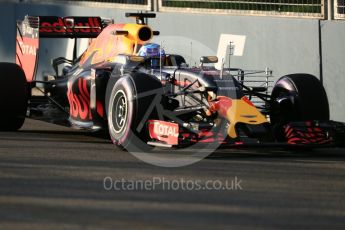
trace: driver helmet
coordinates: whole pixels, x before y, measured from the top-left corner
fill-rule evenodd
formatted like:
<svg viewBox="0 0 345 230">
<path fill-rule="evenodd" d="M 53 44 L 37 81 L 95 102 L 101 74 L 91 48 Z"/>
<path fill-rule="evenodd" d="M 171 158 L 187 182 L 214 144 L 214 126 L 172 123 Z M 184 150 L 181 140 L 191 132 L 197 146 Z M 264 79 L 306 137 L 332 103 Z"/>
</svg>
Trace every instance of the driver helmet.
<svg viewBox="0 0 345 230">
<path fill-rule="evenodd" d="M 164 49 L 161 48 L 159 44 L 153 43 L 147 43 L 141 47 L 138 53 L 138 56 L 146 57 L 151 58 L 151 65 L 152 67 L 156 67 L 159 66 L 160 62 L 159 59 L 160 57 L 163 64 L 165 60 L 165 53 Z"/>
</svg>

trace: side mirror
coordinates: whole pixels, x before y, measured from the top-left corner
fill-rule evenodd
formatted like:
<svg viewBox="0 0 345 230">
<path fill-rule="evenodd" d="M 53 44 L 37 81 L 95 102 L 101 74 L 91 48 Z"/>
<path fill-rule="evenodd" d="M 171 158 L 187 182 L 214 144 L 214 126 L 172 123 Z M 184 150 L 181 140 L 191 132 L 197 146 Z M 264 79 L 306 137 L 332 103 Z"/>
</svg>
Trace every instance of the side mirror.
<svg viewBox="0 0 345 230">
<path fill-rule="evenodd" d="M 207 63 L 205 64 L 214 63 L 218 63 L 218 59 L 217 56 L 202 56 L 200 59 L 201 65 L 200 63 L 200 67 L 203 67 L 203 63 L 204 64 Z"/>
<path fill-rule="evenodd" d="M 217 63 L 218 61 L 218 60 L 217 56 L 203 56 L 200 58 L 200 62 L 203 63 Z"/>
</svg>

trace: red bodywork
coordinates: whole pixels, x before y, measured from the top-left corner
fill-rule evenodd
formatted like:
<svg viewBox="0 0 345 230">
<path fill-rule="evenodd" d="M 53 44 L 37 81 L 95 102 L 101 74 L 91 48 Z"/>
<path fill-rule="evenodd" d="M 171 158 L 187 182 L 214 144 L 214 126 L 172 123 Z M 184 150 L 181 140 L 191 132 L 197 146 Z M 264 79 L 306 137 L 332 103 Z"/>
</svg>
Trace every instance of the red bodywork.
<svg viewBox="0 0 345 230">
<path fill-rule="evenodd" d="M 178 124 L 170 122 L 163 121 L 157 120 L 151 120 L 148 122 L 149 126 L 149 133 L 151 138 L 162 142 L 171 145 L 178 145 L 179 128 Z"/>
<path fill-rule="evenodd" d="M 39 39 L 24 37 L 17 36 L 16 49 L 17 50 L 16 55 L 16 64 L 17 64 L 24 70 L 27 81 L 30 82 L 34 79 L 35 70 L 36 62 L 36 57 L 39 45 L 38 40 Z"/>
<path fill-rule="evenodd" d="M 19 22 L 17 26 L 16 49 L 16 64 L 20 66 L 24 71 L 27 81 L 30 82 L 35 78 L 36 62 L 39 45 L 38 28 L 32 28 L 28 26 L 23 22 Z"/>
</svg>

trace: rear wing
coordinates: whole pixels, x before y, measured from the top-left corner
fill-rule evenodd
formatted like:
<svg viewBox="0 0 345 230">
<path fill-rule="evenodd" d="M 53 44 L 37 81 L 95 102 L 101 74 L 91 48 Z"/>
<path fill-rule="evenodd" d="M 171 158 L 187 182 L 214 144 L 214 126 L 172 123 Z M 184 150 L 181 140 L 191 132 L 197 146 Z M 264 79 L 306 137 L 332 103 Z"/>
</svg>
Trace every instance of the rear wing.
<svg viewBox="0 0 345 230">
<path fill-rule="evenodd" d="M 24 70 L 28 83 L 34 80 L 36 74 L 39 44 L 39 38 L 96 38 L 106 26 L 114 22 L 110 19 L 104 19 L 100 17 L 96 17 L 92 16 L 88 17 L 68 17 L 46 16 L 25 16 L 24 20 L 17 22 L 16 54 L 16 63 Z"/>
<path fill-rule="evenodd" d="M 25 16 L 24 20 L 17 23 L 27 24 L 25 25 L 32 28 L 38 28 L 39 33 L 39 37 L 44 38 L 96 38 L 99 34 L 105 27 L 114 22 L 110 19 L 106 19 L 99 17 L 92 16 L 90 17 L 81 16 L 70 17 L 44 16 Z"/>
</svg>

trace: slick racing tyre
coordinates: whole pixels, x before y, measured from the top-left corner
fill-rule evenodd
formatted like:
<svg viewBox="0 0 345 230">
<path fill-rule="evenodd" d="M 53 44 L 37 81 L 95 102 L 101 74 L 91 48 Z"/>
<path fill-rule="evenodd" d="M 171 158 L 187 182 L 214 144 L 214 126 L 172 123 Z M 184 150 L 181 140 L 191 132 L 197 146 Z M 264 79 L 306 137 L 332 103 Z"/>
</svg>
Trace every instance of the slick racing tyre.
<svg viewBox="0 0 345 230">
<path fill-rule="evenodd" d="M 329 106 L 327 96 L 324 88 L 319 80 L 315 76 L 307 74 L 292 74 L 281 77 L 274 86 L 271 97 L 272 101 L 276 103 L 277 106 L 271 114 L 271 123 L 286 123 L 292 121 L 325 120 L 329 120 Z"/>
<path fill-rule="evenodd" d="M 272 102 L 272 110 L 270 117 L 273 132 L 276 140 L 279 141 L 286 141 L 286 135 L 284 131 L 284 127 L 287 123 L 295 121 L 311 121 L 316 120 L 320 121 L 329 120 L 329 106 L 327 96 L 324 88 L 320 82 L 315 76 L 307 74 L 290 74 L 282 77 L 278 80 L 273 88 L 271 98 Z"/>
<path fill-rule="evenodd" d="M 17 130 L 21 128 L 24 122 L 26 114 L 28 98 L 27 82 L 23 70 L 17 65 L 13 63 L 0 63 L 0 80 L 1 84 L 0 95 L 0 104 L 1 108 L 0 119 L 0 131 L 13 131 Z"/>
<path fill-rule="evenodd" d="M 150 151 L 151 147 L 146 144 L 149 138 L 147 126 L 147 121 L 153 117 L 153 111 L 147 112 L 150 107 L 151 103 L 154 103 L 155 93 L 154 94 L 155 89 L 161 89 L 162 85 L 158 80 L 148 75 L 141 73 L 133 73 L 130 75 L 121 76 L 112 87 L 107 86 L 107 96 L 106 96 L 108 103 L 106 104 L 108 121 L 109 134 L 114 144 L 123 149 L 130 151 Z"/>
</svg>

